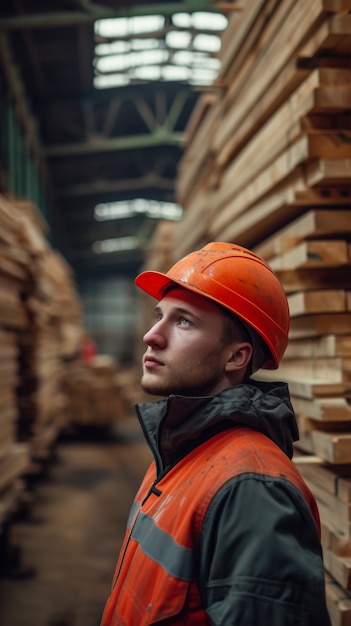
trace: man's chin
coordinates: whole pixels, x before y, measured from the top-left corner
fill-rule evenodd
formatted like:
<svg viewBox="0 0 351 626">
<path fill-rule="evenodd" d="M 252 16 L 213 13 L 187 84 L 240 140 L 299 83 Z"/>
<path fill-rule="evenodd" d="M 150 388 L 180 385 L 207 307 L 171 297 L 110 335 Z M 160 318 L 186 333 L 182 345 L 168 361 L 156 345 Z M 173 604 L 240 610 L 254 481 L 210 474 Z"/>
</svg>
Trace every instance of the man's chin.
<svg viewBox="0 0 351 626">
<path fill-rule="evenodd" d="M 160 396 L 164 397 L 169 395 L 168 391 L 164 389 L 161 388 L 161 386 L 156 384 L 151 381 L 144 380 L 144 378 L 142 378 L 141 383 L 141 387 L 142 389 L 146 394 L 156 396 Z"/>
</svg>

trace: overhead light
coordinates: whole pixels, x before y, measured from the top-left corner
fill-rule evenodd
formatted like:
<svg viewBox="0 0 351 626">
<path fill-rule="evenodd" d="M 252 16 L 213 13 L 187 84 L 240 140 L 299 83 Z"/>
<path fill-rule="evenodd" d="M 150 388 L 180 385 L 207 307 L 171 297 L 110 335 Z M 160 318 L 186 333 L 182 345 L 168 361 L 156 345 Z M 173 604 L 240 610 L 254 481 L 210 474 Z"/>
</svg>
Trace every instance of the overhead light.
<svg viewBox="0 0 351 626">
<path fill-rule="evenodd" d="M 200 11 L 196 11 L 192 13 L 179 12 L 172 15 L 172 23 L 179 28 L 194 28 L 198 30 L 222 31 L 227 27 L 228 21 L 224 15 L 220 13 Z"/>
<path fill-rule="evenodd" d="M 110 18 L 98 20 L 94 23 L 95 34 L 101 37 L 112 38 L 124 37 L 133 34 L 140 34 L 158 31 L 164 27 L 165 19 L 163 15 L 152 15 L 148 16 L 136 16 L 128 18 Z"/>
<path fill-rule="evenodd" d="M 170 31 L 166 34 L 165 38 L 165 42 L 167 46 L 175 49 L 182 48 L 187 48 L 191 41 L 191 33 L 188 31 L 181 31 L 173 30 L 175 31 Z"/>
<path fill-rule="evenodd" d="M 147 50 L 135 52 L 129 52 L 125 54 L 121 54 L 101 57 L 95 60 L 96 69 L 100 72 L 120 71 L 135 67 L 148 65 L 165 62 L 168 58 L 168 54 L 167 50 Z"/>
<path fill-rule="evenodd" d="M 115 87 L 127 85 L 134 81 L 176 81 L 208 85 L 216 79 L 220 66 L 220 60 L 214 57 L 221 47 L 220 33 L 227 26 L 228 20 L 223 14 L 214 12 L 196 11 L 190 13 L 180 12 L 172 15 L 170 24 L 165 27 L 165 17 L 161 15 L 152 15 L 96 20 L 95 25 L 96 43 L 94 64 L 95 76 L 93 85 L 97 88 Z M 199 65 L 205 66 L 207 59 L 210 72 L 202 72 L 202 79 L 194 79 L 194 73 Z M 183 53 L 183 61 L 181 57 L 177 53 Z"/>
<path fill-rule="evenodd" d="M 145 80 L 156 81 L 160 79 L 161 75 L 161 68 L 159 65 L 149 66 L 140 67 L 134 69 L 133 74 L 134 77 L 141 80 Z"/>
<path fill-rule="evenodd" d="M 182 207 L 178 204 L 170 202 L 162 202 L 146 199 L 139 198 L 129 200 L 107 203 L 98 204 L 95 208 L 94 213 L 95 220 L 102 221 L 120 219 L 124 219 L 136 216 L 138 214 L 144 214 L 148 217 L 155 219 L 166 220 L 172 220 L 176 221 L 181 219 L 183 212 Z"/>
<path fill-rule="evenodd" d="M 123 74 L 110 74 L 106 75 L 98 75 L 94 77 L 94 86 L 97 88 L 102 88 L 117 87 L 124 86 L 129 84 L 129 79 L 127 75 Z"/>
<path fill-rule="evenodd" d="M 199 34 L 194 37 L 193 43 L 193 47 L 198 50 L 202 50 L 208 52 L 218 52 L 221 47 L 221 41 L 219 37 L 215 35 Z"/>
<path fill-rule="evenodd" d="M 130 44 L 126 41 L 112 41 L 114 42 L 96 44 L 95 49 L 95 54 L 101 56 L 115 54 L 119 54 L 130 50 Z"/>
<path fill-rule="evenodd" d="M 162 79 L 169 81 L 184 81 L 188 82 L 190 78 L 191 74 L 190 70 L 188 67 L 173 65 L 167 65 L 162 68 Z"/>
<path fill-rule="evenodd" d="M 93 251 L 97 254 L 102 254 L 107 253 L 128 251 L 131 250 L 135 250 L 139 248 L 139 242 L 137 237 L 133 236 L 125 236 L 127 237 L 113 238 L 94 242 L 92 246 Z"/>
</svg>

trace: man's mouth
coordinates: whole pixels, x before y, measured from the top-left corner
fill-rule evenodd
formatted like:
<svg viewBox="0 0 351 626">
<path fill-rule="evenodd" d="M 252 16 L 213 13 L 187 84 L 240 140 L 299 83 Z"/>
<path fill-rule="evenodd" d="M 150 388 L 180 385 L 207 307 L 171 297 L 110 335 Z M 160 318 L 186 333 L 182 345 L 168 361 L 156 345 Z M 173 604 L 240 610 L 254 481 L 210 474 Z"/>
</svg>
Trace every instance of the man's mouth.
<svg viewBox="0 0 351 626">
<path fill-rule="evenodd" d="M 156 358 L 156 357 L 150 355 L 146 355 L 144 358 L 144 365 L 146 368 L 150 368 L 164 365 L 164 363 Z"/>
</svg>

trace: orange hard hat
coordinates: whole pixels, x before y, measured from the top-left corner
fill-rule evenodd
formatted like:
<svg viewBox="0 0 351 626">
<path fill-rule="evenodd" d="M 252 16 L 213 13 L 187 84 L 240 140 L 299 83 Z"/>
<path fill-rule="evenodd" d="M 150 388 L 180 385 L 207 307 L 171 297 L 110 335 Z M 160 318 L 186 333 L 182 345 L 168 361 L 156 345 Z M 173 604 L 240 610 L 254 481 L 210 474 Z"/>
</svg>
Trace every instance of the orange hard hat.
<svg viewBox="0 0 351 626">
<path fill-rule="evenodd" d="M 290 319 L 287 297 L 280 281 L 266 262 L 248 249 L 231 243 L 211 242 L 201 249 L 189 254 L 179 261 L 165 274 L 155 271 L 143 271 L 135 280 L 137 286 L 158 300 L 163 298 L 166 290 L 173 285 L 187 289 L 212 300 L 232 312 L 250 328 L 254 330 L 269 348 L 269 355 L 261 366 L 266 369 L 276 369 L 287 347 Z"/>
</svg>

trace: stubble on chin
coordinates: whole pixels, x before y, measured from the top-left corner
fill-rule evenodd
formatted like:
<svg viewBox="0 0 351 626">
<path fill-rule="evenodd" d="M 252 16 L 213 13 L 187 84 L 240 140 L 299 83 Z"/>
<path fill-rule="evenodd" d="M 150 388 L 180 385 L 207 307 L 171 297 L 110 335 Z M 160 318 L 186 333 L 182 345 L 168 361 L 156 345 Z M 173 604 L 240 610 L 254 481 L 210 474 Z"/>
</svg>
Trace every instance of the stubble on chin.
<svg viewBox="0 0 351 626">
<path fill-rule="evenodd" d="M 170 395 L 173 391 L 166 389 L 164 389 L 162 385 L 156 381 L 150 380 L 150 376 L 143 374 L 140 382 L 142 390 L 146 393 L 150 395 L 161 396 L 166 396 Z"/>
</svg>

